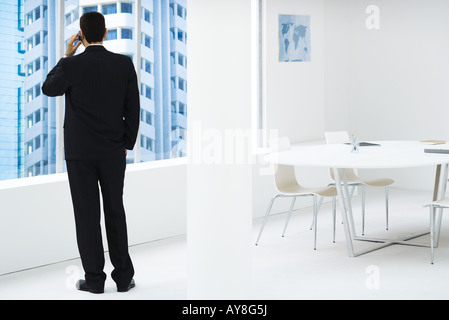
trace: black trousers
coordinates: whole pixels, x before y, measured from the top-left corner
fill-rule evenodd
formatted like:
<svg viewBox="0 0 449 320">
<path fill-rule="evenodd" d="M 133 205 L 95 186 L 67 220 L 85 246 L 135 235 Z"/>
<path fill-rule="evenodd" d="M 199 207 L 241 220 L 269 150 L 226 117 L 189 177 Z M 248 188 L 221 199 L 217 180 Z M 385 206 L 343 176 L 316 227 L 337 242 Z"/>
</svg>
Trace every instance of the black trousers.
<svg viewBox="0 0 449 320">
<path fill-rule="evenodd" d="M 123 201 L 123 192 L 126 163 L 126 156 L 125 154 L 110 159 L 98 160 L 66 160 L 67 168 L 75 218 L 77 242 L 80 255 L 85 274 L 85 279 L 88 286 L 97 289 L 103 289 L 106 278 L 104 270 L 105 259 L 100 222 L 101 218 L 100 197 L 99 186 L 100 186 L 103 203 L 104 219 L 110 259 L 114 269 L 111 274 L 112 279 L 116 282 L 117 287 L 122 288 L 129 284 L 134 274 L 134 268 L 128 250 L 127 226 Z"/>
</svg>

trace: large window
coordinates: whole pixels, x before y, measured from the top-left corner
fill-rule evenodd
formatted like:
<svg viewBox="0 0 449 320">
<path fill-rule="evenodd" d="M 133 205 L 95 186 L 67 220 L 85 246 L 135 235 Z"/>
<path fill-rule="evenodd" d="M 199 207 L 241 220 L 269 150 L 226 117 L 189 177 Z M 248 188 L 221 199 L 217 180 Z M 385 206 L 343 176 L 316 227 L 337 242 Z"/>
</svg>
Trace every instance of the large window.
<svg viewBox="0 0 449 320">
<path fill-rule="evenodd" d="M 57 141 L 63 141 L 62 117 L 58 117 L 56 110 L 64 110 L 64 99 L 50 98 L 41 93 L 41 87 L 48 73 L 56 64 L 64 52 L 67 40 L 79 30 L 79 17 L 86 12 L 97 11 L 105 14 L 108 33 L 104 46 L 109 50 L 130 57 L 135 65 L 138 76 L 141 102 L 141 120 L 140 131 L 134 150 L 128 152 L 127 163 L 147 162 L 186 156 L 185 141 L 179 143 L 179 136 L 186 137 L 187 94 L 187 51 L 186 0 L 143 0 L 138 2 L 129 0 L 105 1 L 89 1 L 87 5 L 80 1 L 59 1 L 64 8 L 56 8 L 56 1 L 37 0 L 33 1 L 17 1 L 13 5 L 0 2 L 1 21 L 0 32 L 3 36 L 0 46 L 0 180 L 51 174 L 65 171 L 63 145 Z M 56 37 L 62 29 L 62 49 L 57 53 Z M 141 17 L 139 22 L 131 15 Z M 77 54 L 85 50 L 81 46 Z M 62 16 L 48 16 L 58 13 Z"/>
</svg>

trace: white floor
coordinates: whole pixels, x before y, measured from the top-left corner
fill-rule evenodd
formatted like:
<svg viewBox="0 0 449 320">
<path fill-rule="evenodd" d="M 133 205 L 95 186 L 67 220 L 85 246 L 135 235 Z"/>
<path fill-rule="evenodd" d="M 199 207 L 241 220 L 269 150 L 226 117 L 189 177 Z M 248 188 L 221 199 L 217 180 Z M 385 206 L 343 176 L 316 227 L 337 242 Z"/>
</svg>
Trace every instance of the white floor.
<svg viewBox="0 0 449 320">
<path fill-rule="evenodd" d="M 313 251 L 313 232 L 309 229 L 312 219 L 311 208 L 295 211 L 291 218 L 285 239 L 281 237 L 286 215 L 281 214 L 270 217 L 259 246 L 254 246 L 253 257 L 253 278 L 252 299 L 286 300 L 297 299 L 341 299 L 362 300 L 385 299 L 449 299 L 449 219 L 443 219 L 442 231 L 439 248 L 435 252 L 435 265 L 430 265 L 430 248 L 396 245 L 353 258 L 348 257 L 343 231 L 343 225 L 337 223 L 337 242 L 332 244 L 332 222 L 330 204 L 325 204 L 320 212 L 318 224 L 318 250 Z M 58 299 L 65 300 L 88 299 L 134 299 L 179 300 L 187 299 L 186 262 L 187 257 L 185 237 L 178 237 L 132 247 L 130 251 L 136 270 L 136 288 L 127 293 L 117 293 L 113 282 L 109 277 L 103 296 L 77 291 L 74 287 L 74 282 L 83 276 L 79 259 L 34 269 L 0 276 L 0 299 Z M 366 236 L 396 238 L 425 231 L 429 224 L 428 208 L 422 207 L 431 197 L 431 193 L 392 189 L 390 193 L 390 231 L 385 230 L 384 198 L 383 193 L 370 188 L 367 193 L 367 207 Z M 353 201 L 356 226 L 360 229 L 360 198 Z M 370 243 L 355 242 L 356 252 L 374 246 Z M 253 235 L 255 241 L 262 221 L 258 219 L 254 222 Z M 428 236 L 423 236 L 413 242 L 428 243 Z M 108 263 L 106 273 L 110 272 L 111 267 Z"/>
</svg>

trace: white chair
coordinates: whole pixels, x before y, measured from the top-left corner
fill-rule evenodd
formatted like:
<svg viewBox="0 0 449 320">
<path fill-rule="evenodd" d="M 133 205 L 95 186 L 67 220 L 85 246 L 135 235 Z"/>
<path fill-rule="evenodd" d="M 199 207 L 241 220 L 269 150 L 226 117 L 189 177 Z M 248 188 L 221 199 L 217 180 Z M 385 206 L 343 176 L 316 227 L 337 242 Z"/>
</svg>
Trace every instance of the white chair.
<svg viewBox="0 0 449 320">
<path fill-rule="evenodd" d="M 265 226 L 274 202 L 278 197 L 291 197 L 292 199 L 288 215 L 282 236 L 284 237 L 287 226 L 297 197 L 304 196 L 313 196 L 314 233 L 314 250 L 316 250 L 317 220 L 317 214 L 319 210 L 319 206 L 317 204 L 317 197 L 332 197 L 334 221 L 334 243 L 335 241 L 335 224 L 336 202 L 337 191 L 335 187 L 309 188 L 305 188 L 299 184 L 296 178 L 294 166 L 286 165 L 275 165 L 274 180 L 277 193 L 271 200 L 268 208 L 255 245 L 257 246 Z M 272 152 L 289 150 L 291 148 L 289 140 L 286 136 L 271 143 L 270 147 Z"/>
<path fill-rule="evenodd" d="M 442 209 L 449 208 L 449 198 L 446 198 L 441 200 L 432 202 L 429 206 L 430 206 L 430 239 L 431 245 L 430 243 L 431 253 L 431 264 L 434 264 L 434 258 L 435 236 L 435 214 L 436 210 L 434 209 Z M 439 236 L 440 230 L 437 230 L 437 240 Z M 441 219 L 440 221 L 440 225 L 439 223 L 438 228 L 440 228 L 441 224 Z M 441 210 L 441 215 L 443 211 L 444 210 Z M 437 241 L 438 244 L 438 239 Z"/>
<path fill-rule="evenodd" d="M 366 186 L 381 187 L 385 187 L 385 194 L 386 216 L 386 230 L 390 229 L 389 228 L 389 207 L 388 186 L 394 183 L 394 180 L 388 178 L 372 179 L 365 179 L 361 178 L 357 175 L 353 169 L 345 169 L 345 173 L 348 185 L 353 186 L 349 197 L 353 198 L 352 197 L 355 187 L 360 187 L 361 191 L 362 201 L 362 236 L 365 232 L 365 190 Z M 335 132 L 325 132 L 326 141 L 328 144 L 349 143 L 350 141 L 349 135 L 347 131 L 339 131 Z M 334 174 L 331 168 L 330 173 L 331 177 L 334 181 Z"/>
</svg>

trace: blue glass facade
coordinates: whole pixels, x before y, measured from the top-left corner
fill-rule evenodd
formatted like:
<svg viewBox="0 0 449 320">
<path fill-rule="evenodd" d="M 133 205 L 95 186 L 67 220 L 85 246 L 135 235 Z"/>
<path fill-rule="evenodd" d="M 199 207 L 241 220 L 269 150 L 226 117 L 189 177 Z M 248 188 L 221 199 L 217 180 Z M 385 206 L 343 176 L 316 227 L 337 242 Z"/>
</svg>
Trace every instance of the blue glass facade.
<svg viewBox="0 0 449 320">
<path fill-rule="evenodd" d="M 24 110 L 22 94 L 22 88 L 25 72 L 22 67 L 23 63 L 24 53 L 22 46 L 24 34 L 23 23 L 23 5 L 21 1 L 0 2 L 0 35 L 1 39 L 0 44 L 0 180 L 18 178 L 23 176 L 23 164 L 24 160 L 23 149 L 23 110 Z"/>
</svg>

